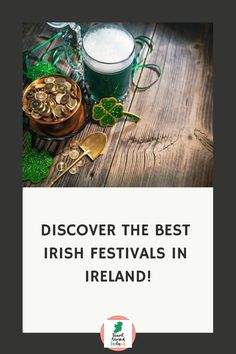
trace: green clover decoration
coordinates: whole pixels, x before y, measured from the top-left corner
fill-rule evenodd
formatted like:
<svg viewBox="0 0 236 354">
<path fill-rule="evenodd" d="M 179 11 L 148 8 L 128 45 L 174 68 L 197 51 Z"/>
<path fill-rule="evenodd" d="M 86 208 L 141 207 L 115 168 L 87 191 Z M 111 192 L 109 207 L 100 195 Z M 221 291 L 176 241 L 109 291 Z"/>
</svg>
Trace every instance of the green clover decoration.
<svg viewBox="0 0 236 354">
<path fill-rule="evenodd" d="M 124 106 L 120 103 L 119 103 L 117 99 L 113 97 L 109 97 L 111 98 L 102 98 L 99 103 L 94 105 L 93 107 L 92 116 L 95 121 L 99 121 L 100 126 L 113 126 L 118 120 L 124 116 L 128 116 L 129 117 L 136 123 L 140 120 L 140 117 L 132 113 L 124 111 Z"/>
<path fill-rule="evenodd" d="M 23 181 L 30 181 L 35 184 L 40 182 L 44 179 L 48 177 L 50 168 L 53 163 L 53 159 L 48 152 L 44 150 L 40 151 L 32 147 L 32 136 L 28 131 L 26 134 L 26 146 L 25 150 L 23 154 L 22 165 L 22 175 Z"/>
</svg>

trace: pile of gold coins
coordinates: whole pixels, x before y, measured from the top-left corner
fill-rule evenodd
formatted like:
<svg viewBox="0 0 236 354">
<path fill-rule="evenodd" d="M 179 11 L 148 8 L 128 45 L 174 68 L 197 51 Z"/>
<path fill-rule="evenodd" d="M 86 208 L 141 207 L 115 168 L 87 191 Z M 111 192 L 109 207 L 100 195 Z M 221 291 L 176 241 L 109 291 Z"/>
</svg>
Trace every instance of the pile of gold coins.
<svg viewBox="0 0 236 354">
<path fill-rule="evenodd" d="M 80 155 L 80 152 L 78 151 L 79 145 L 79 141 L 77 140 L 75 140 L 70 142 L 69 146 L 64 147 L 64 148 L 61 153 L 62 156 L 64 157 L 68 157 L 72 160 L 73 160 L 77 159 Z M 78 173 L 79 171 L 79 167 L 81 167 L 85 165 L 86 161 L 86 157 L 84 157 L 74 165 L 68 172 L 73 175 Z M 56 166 L 58 172 L 63 172 L 67 166 L 65 162 L 63 161 L 59 161 Z"/>
<path fill-rule="evenodd" d="M 29 89 L 26 93 L 27 104 L 23 105 L 23 110 L 27 113 L 33 118 L 37 120 L 42 120 L 48 122 L 56 122 L 65 120 L 72 112 L 78 104 L 77 89 L 76 85 L 73 85 L 63 77 L 57 77 L 52 76 L 44 78 L 44 82 L 36 84 Z"/>
</svg>

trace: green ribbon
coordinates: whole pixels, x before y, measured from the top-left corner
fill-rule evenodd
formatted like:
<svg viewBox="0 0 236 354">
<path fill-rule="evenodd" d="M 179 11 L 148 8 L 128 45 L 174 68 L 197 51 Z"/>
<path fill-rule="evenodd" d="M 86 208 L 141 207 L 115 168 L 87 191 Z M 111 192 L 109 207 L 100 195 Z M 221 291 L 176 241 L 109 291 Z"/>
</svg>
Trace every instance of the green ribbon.
<svg viewBox="0 0 236 354">
<path fill-rule="evenodd" d="M 144 63 L 150 53 L 153 51 L 154 47 L 154 43 L 152 39 L 146 36 L 142 35 L 143 36 L 139 36 L 135 37 L 135 42 L 141 45 L 141 48 L 138 54 L 136 55 L 135 56 L 132 68 L 132 81 L 134 86 L 138 89 L 142 91 L 143 91 L 149 88 L 155 84 L 159 79 L 161 75 L 161 69 L 159 65 L 151 63 Z M 138 83 L 136 83 L 136 79 L 138 71 L 138 70 L 142 70 L 145 69 L 153 70 L 157 75 L 156 79 L 153 80 L 150 84 L 143 86 L 138 85 Z M 141 58 L 146 46 L 148 47 L 148 52 L 146 58 L 142 59 Z"/>
<path fill-rule="evenodd" d="M 29 78 L 34 80 L 35 78 L 50 74 L 60 73 L 66 76 L 68 76 L 67 74 L 57 67 L 57 64 L 62 57 L 66 55 L 64 48 L 62 45 L 56 47 L 48 50 L 39 58 L 34 54 L 35 52 L 64 34 L 69 30 L 66 28 L 59 32 L 54 35 L 33 48 L 30 51 L 26 52 L 25 59 L 25 63 L 26 71 L 24 71 L 25 75 Z M 146 63 L 147 56 L 153 51 L 154 47 L 154 43 L 152 39 L 144 35 L 139 36 L 135 37 L 135 42 L 141 45 L 141 49 L 137 55 L 135 55 L 134 61 L 132 67 L 132 80 L 133 84 L 137 89 L 141 90 L 145 90 L 149 88 L 155 84 L 159 79 L 161 75 L 161 70 L 158 64 Z M 138 85 L 136 81 L 138 71 L 144 69 L 153 70 L 157 75 L 156 79 L 153 80 L 150 84 L 143 86 Z M 146 58 L 141 59 L 143 53 L 147 45 L 148 51 Z M 38 62 L 36 65 L 32 66 L 29 63 L 30 58 Z M 50 55 L 52 55 L 52 63 L 45 61 L 45 59 Z"/>
<path fill-rule="evenodd" d="M 62 30 L 33 48 L 29 51 L 27 51 L 24 58 L 25 60 L 25 68 L 24 73 L 28 78 L 33 80 L 37 78 L 48 74 L 52 74 L 59 73 L 67 76 L 67 74 L 56 66 L 58 62 L 64 55 L 65 57 L 65 52 L 62 46 L 58 46 L 54 48 L 50 49 L 43 54 L 40 58 L 34 54 L 35 52 L 64 34 L 68 31 L 67 27 L 66 29 Z M 44 60 L 52 53 L 52 63 Z M 37 64 L 32 66 L 29 62 L 31 59 L 37 62 Z"/>
<path fill-rule="evenodd" d="M 51 54 L 52 54 L 52 64 L 54 65 L 58 64 L 57 63 L 61 58 L 61 57 L 65 55 L 65 53 L 63 47 L 64 46 L 59 46 L 55 48 L 53 48 L 51 49 L 46 52 L 41 56 L 40 60 L 42 60 L 42 61 Z"/>
</svg>

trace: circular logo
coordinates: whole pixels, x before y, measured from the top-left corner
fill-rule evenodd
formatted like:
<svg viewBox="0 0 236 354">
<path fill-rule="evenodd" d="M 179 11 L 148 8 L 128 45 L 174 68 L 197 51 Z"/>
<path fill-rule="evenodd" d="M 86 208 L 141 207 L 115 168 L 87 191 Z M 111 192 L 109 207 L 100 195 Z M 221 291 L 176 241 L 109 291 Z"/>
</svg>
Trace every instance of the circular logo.
<svg viewBox="0 0 236 354">
<path fill-rule="evenodd" d="M 116 315 L 118 316 L 113 316 L 104 321 L 100 331 L 100 336 L 105 348 L 115 351 L 122 351 L 131 348 L 136 336 L 136 331 L 134 326 L 131 320 L 126 317 Z"/>
</svg>

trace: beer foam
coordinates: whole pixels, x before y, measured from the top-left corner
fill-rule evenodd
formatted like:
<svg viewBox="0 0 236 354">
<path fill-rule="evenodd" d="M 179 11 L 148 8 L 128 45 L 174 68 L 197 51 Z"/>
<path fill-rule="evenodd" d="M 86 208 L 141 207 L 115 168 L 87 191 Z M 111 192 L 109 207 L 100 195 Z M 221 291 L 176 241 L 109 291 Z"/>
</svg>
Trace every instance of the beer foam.
<svg viewBox="0 0 236 354">
<path fill-rule="evenodd" d="M 128 32 L 117 26 L 110 25 L 104 27 L 96 26 L 92 30 L 87 32 L 84 38 L 83 43 L 84 48 L 86 52 L 84 58 L 87 65 L 96 71 L 106 73 L 116 72 L 121 70 L 127 67 L 133 61 L 134 55 L 133 51 L 134 47 L 134 41 L 132 37 Z M 89 57 L 86 55 L 88 53 Z"/>
</svg>

